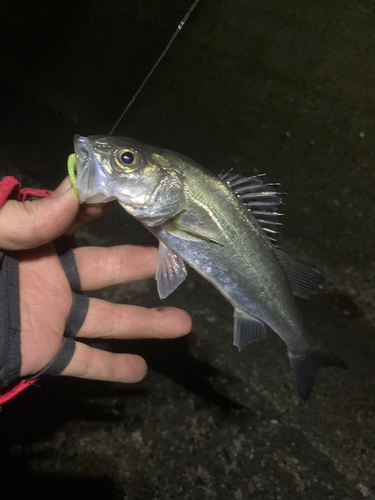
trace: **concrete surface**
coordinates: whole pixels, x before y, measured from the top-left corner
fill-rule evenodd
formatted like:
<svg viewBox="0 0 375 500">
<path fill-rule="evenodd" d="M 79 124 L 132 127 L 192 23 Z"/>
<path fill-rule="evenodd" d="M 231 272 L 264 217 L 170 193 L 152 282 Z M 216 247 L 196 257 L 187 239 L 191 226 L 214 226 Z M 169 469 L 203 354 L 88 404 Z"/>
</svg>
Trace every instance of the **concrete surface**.
<svg viewBox="0 0 375 500">
<path fill-rule="evenodd" d="M 92 498 L 139 500 L 200 499 L 255 499 L 354 500 L 375 497 L 375 386 L 374 199 L 375 23 L 373 2 L 242 1 L 202 0 L 159 67 L 115 133 L 185 153 L 216 173 L 229 168 L 268 173 L 268 180 L 282 182 L 282 190 L 287 192 L 281 249 L 319 270 L 328 278 L 325 290 L 308 302 L 298 301 L 308 327 L 351 366 L 349 371 L 321 370 L 311 399 L 306 405 L 296 398 L 284 344 L 274 335 L 239 352 L 232 345 L 232 310 L 218 292 L 193 272 L 165 303 L 185 308 L 193 317 L 193 333 L 180 340 L 102 343 L 102 348 L 141 353 L 151 366 L 146 380 L 133 386 L 63 379 L 46 379 L 3 407 L 0 417 L 1 499 Z M 92 2 L 4 2 L 0 7 L 0 31 L 2 37 L 0 167 L 2 173 L 17 175 L 27 185 L 53 189 L 65 175 L 65 160 L 72 151 L 72 135 L 107 133 L 166 44 L 191 2 L 156 1 Z M 150 240 L 148 233 L 118 207 L 105 219 L 91 224 L 76 237 L 80 243 L 109 245 Z M 153 280 L 100 293 L 110 300 L 152 306 L 160 303 Z"/>
</svg>

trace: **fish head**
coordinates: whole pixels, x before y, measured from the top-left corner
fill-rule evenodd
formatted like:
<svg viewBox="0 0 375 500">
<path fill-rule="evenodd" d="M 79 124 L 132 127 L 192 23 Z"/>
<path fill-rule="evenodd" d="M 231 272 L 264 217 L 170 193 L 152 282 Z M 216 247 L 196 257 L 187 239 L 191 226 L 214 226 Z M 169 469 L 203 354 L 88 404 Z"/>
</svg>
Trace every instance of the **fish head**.
<svg viewBox="0 0 375 500">
<path fill-rule="evenodd" d="M 128 212 L 146 225 L 153 226 L 161 224 L 184 208 L 183 175 L 176 168 L 168 151 L 146 145 L 132 139 L 121 137 L 95 136 L 83 137 L 76 134 L 74 142 L 75 152 L 77 163 L 77 177 L 76 186 L 80 191 L 80 201 L 87 203 L 97 203 L 117 200 Z"/>
</svg>

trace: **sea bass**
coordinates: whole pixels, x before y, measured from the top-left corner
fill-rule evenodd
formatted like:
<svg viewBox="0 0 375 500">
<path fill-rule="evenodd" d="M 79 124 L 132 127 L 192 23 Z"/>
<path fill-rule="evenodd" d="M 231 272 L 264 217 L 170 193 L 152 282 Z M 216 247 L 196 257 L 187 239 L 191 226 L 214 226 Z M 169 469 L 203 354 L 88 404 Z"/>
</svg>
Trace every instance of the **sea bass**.
<svg viewBox="0 0 375 500">
<path fill-rule="evenodd" d="M 106 202 L 116 199 L 125 210 L 141 222 L 160 241 L 156 275 L 158 291 L 161 298 L 167 297 L 187 276 L 185 262 L 216 287 L 234 308 L 234 344 L 240 349 L 249 343 L 266 337 L 266 325 L 276 332 L 286 345 L 298 393 L 303 400 L 307 400 L 312 390 L 316 371 L 322 366 L 346 367 L 344 363 L 323 347 L 319 341 L 311 336 L 303 324 L 300 313 L 293 299 L 293 294 L 306 299 L 319 291 L 325 281 L 323 277 L 280 251 L 272 241 L 278 225 L 278 207 L 281 203 L 280 196 L 271 185 L 263 183 L 261 177 L 230 173 L 220 176 L 216 176 L 192 160 L 178 153 L 143 144 L 131 139 L 120 137 L 93 136 L 87 137 L 75 136 L 75 151 L 77 162 L 77 187 L 80 191 L 80 201 L 88 203 Z"/>
</svg>

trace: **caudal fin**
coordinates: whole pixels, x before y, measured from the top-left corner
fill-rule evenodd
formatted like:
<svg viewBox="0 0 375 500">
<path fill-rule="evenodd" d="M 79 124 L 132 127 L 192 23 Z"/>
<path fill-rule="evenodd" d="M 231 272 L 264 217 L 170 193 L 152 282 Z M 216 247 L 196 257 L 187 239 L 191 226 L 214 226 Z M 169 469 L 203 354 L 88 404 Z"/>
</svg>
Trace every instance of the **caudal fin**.
<svg viewBox="0 0 375 500">
<path fill-rule="evenodd" d="M 349 369 L 345 362 L 336 357 L 333 353 L 325 349 L 321 349 L 305 355 L 300 355 L 296 356 L 289 353 L 290 362 L 298 394 L 301 399 L 307 401 L 309 398 L 313 388 L 315 375 L 320 367 L 337 367 L 345 369 Z"/>
</svg>

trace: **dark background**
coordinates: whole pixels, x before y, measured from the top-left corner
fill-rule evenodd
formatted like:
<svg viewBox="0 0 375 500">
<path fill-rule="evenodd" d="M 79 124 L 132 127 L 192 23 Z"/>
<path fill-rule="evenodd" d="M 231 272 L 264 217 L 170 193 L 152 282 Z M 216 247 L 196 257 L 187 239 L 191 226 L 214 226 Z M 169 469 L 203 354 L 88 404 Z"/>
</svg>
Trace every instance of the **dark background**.
<svg viewBox="0 0 375 500">
<path fill-rule="evenodd" d="M 348 499 L 375 498 L 374 331 L 374 255 L 375 11 L 373 1 L 296 1 L 202 0 L 115 133 L 183 153 L 217 173 L 230 168 L 268 174 L 270 182 L 280 182 L 287 193 L 280 248 L 326 275 L 327 285 L 321 293 L 308 302 L 298 301 L 308 327 L 351 366 L 349 371 L 321 370 L 311 400 L 304 405 L 295 395 L 284 344 L 274 335 L 239 352 L 232 345 L 232 310 L 219 293 L 193 272 L 165 303 L 185 308 L 193 317 L 193 333 L 183 340 L 116 343 L 102 347 L 142 353 L 150 366 L 149 376 L 140 384 L 132 386 L 63 379 L 46 379 L 3 407 L 0 417 L 2 499 L 49 498 L 163 499 Z M 16 175 L 25 185 L 54 189 L 66 174 L 66 159 L 73 149 L 73 135 L 107 134 L 174 32 L 191 3 L 186 1 L 57 1 L 7 2 L 0 3 L 0 174 Z M 101 221 L 97 221 L 76 235 L 79 243 L 108 245 L 149 240 L 149 234 L 119 207 Z M 103 298 L 151 306 L 159 304 L 153 280 L 100 293 Z"/>
</svg>

